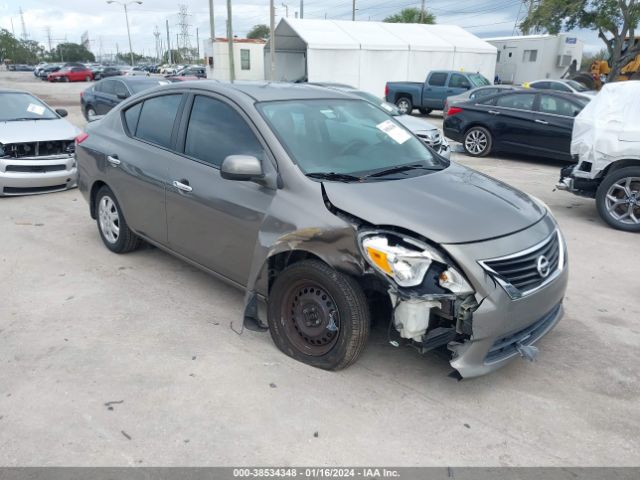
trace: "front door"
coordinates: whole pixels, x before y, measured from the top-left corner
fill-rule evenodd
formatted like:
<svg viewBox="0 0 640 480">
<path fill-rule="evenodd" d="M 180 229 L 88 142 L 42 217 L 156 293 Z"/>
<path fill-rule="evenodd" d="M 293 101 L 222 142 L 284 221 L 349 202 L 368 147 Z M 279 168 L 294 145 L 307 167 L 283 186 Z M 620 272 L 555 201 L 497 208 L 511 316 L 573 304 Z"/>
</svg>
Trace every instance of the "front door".
<svg viewBox="0 0 640 480">
<path fill-rule="evenodd" d="M 449 75 L 447 72 L 432 72 L 427 79 L 423 88 L 423 99 L 422 104 L 424 108 L 435 109 L 444 109 L 444 102 L 448 95 L 446 92 L 447 88 L 447 82 Z"/>
<path fill-rule="evenodd" d="M 487 112 L 495 117 L 494 138 L 499 147 L 511 150 L 518 149 L 523 153 L 527 153 L 527 150 L 522 151 L 523 146 L 526 149 L 532 147 L 531 132 L 533 130 L 535 93 L 512 93 L 496 98 L 493 107 Z"/>
<path fill-rule="evenodd" d="M 169 166 L 169 181 L 167 187 L 167 218 L 169 245 L 175 251 L 193 261 L 228 278 L 241 285 L 247 285 L 255 244 L 265 214 L 274 196 L 274 190 L 252 182 L 231 181 L 222 178 L 219 169 L 224 159 L 230 155 L 251 155 L 267 162 L 264 147 L 238 110 L 225 101 L 207 95 L 195 95 L 184 130 L 180 135 L 184 156 L 174 159 Z"/>
</svg>

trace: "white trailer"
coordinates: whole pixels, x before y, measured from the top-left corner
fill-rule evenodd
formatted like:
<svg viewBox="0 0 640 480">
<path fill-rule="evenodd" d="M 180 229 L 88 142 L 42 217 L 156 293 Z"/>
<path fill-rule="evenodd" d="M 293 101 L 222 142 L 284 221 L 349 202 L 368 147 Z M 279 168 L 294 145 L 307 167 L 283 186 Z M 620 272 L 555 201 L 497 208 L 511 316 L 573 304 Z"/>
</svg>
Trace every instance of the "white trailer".
<svg viewBox="0 0 640 480">
<path fill-rule="evenodd" d="M 573 62 L 576 71 L 580 69 L 582 58 L 584 42 L 578 39 L 575 35 L 565 33 L 557 35 L 535 35 L 511 37 L 489 38 L 484 40 L 497 48 L 498 54 L 496 61 L 496 74 L 500 79 L 502 83 L 517 84 L 544 78 L 559 79 L 570 69 Z"/>
</svg>

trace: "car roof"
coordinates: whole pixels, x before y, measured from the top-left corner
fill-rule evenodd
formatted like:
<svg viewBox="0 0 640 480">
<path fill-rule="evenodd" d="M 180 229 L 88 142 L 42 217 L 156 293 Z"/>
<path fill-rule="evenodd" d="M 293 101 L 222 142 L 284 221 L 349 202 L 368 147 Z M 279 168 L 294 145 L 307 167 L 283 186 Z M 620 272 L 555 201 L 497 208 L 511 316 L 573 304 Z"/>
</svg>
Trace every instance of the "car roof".
<svg viewBox="0 0 640 480">
<path fill-rule="evenodd" d="M 320 86 L 305 84 L 299 84 L 279 82 L 223 82 L 208 80 L 193 81 L 181 82 L 163 86 L 163 90 L 182 90 L 186 88 L 196 88 L 213 92 L 232 94 L 241 94 L 259 102 L 264 101 L 274 101 L 304 99 L 334 99 L 338 98 L 353 99 L 351 95 L 344 93 L 332 88 L 325 88 Z"/>
<path fill-rule="evenodd" d="M 517 88 L 513 90 L 508 90 L 485 97 L 482 98 L 483 101 L 506 95 L 511 95 L 515 94 L 517 95 L 530 94 L 549 95 L 567 99 L 570 100 L 586 100 L 586 97 L 572 92 L 565 92 L 554 90 L 542 90 L 527 88 Z"/>
<path fill-rule="evenodd" d="M 28 94 L 32 96 L 34 96 L 32 93 L 27 91 L 18 89 L 14 89 L 0 88 L 0 94 L 9 93 L 13 93 Z"/>
</svg>

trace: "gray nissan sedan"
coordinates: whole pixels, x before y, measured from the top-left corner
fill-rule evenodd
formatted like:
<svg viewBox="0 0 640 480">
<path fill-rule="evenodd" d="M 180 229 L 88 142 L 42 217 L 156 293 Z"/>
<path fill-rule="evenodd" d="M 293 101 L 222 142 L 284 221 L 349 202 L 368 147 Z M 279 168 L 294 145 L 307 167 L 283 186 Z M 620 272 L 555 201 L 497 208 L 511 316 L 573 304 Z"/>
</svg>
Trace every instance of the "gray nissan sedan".
<svg viewBox="0 0 640 480">
<path fill-rule="evenodd" d="M 115 253 L 131 252 L 144 240 L 246 291 L 243 318 L 231 323 L 233 329 L 269 330 L 275 343 L 285 354 L 316 367 L 335 370 L 350 366 L 365 349 L 372 319 L 387 323 L 390 344 L 412 346 L 422 353 L 437 349 L 448 353 L 456 375 L 469 378 L 491 372 L 517 357 L 536 358 L 538 341 L 560 321 L 568 274 L 566 244 L 552 215 L 541 202 L 505 184 L 436 155 L 399 122 L 369 102 L 332 90 L 308 85 L 219 83 L 202 81 L 160 87 L 132 97 L 89 126 L 75 141 L 80 185 L 105 246 Z"/>
</svg>

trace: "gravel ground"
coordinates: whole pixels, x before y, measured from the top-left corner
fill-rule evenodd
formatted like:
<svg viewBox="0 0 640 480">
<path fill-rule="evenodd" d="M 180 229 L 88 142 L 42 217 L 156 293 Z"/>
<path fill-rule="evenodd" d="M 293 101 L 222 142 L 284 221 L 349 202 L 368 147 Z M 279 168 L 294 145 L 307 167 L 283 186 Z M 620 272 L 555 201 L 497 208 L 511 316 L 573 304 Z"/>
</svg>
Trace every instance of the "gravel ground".
<svg viewBox="0 0 640 480">
<path fill-rule="evenodd" d="M 492 375 L 459 383 L 449 378 L 449 363 L 433 355 L 420 356 L 411 349 L 395 349 L 387 343 L 384 331 L 375 330 L 361 361 L 345 371 L 330 373 L 299 364 L 277 351 L 267 334 L 246 332 L 240 337 L 229 329 L 230 320 L 242 314 L 242 294 L 157 249 L 147 248 L 122 257 L 109 253 L 102 244 L 79 191 L 0 200 L 0 273 L 4 283 L 0 319 L 0 465 L 312 465 L 595 466 L 637 466 L 640 462 L 640 259 L 637 235 L 611 230 L 598 218 L 593 201 L 553 190 L 561 163 L 528 158 L 504 157 L 473 159 L 455 153 L 454 159 L 531 193 L 548 204 L 560 223 L 569 245 L 571 274 L 563 322 L 540 343 L 540 358 L 533 364 L 518 360 Z M 88 84 L 47 84 L 26 73 L 0 72 L 0 86 L 30 90 L 55 107 L 68 108 L 71 121 L 81 128 L 84 123 L 79 108 L 79 94 Z M 428 120 L 439 126 L 441 119 L 432 114 Z"/>
</svg>

